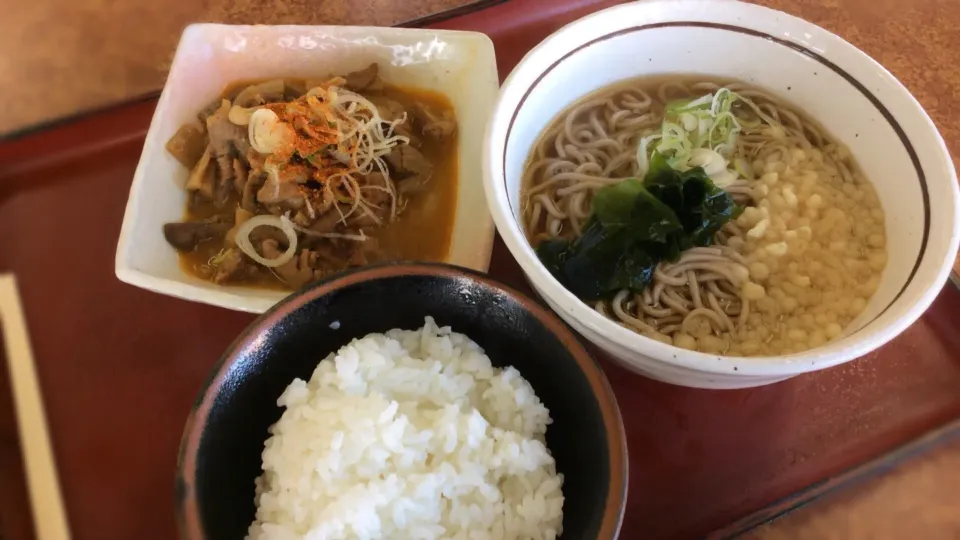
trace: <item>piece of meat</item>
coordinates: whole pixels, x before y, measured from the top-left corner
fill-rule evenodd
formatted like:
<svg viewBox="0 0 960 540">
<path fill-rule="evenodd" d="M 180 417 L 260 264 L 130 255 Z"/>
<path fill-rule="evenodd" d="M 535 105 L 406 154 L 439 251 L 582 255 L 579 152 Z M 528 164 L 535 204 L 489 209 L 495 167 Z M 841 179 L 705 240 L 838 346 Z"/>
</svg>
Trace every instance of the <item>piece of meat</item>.
<svg viewBox="0 0 960 540">
<path fill-rule="evenodd" d="M 217 182 L 217 169 L 211 165 L 204 171 L 198 192 L 206 201 L 213 201 L 215 197 Z"/>
<path fill-rule="evenodd" d="M 348 263 L 354 266 L 363 266 L 380 262 L 385 262 L 389 259 L 381 249 L 377 238 L 372 237 L 368 237 L 364 242 L 354 242 L 348 261 Z"/>
<path fill-rule="evenodd" d="M 223 99 L 219 108 L 206 119 L 207 137 L 217 159 L 221 156 L 228 155 L 245 159 L 251 149 L 248 138 L 248 127 L 235 124 L 229 120 L 230 102 Z M 227 162 L 228 167 L 233 162 Z"/>
<path fill-rule="evenodd" d="M 385 204 L 389 204 L 391 198 L 389 182 L 381 173 L 375 172 L 360 178 L 359 184 L 365 199 L 369 204 L 380 207 Z"/>
<path fill-rule="evenodd" d="M 286 86 L 284 80 L 280 79 L 276 79 L 253 85 L 247 87 L 242 90 L 233 101 L 233 104 L 241 107 L 246 108 L 262 105 L 268 103 L 278 102 L 283 100 Z"/>
<path fill-rule="evenodd" d="M 241 207 L 250 212 L 256 213 L 258 208 L 256 196 L 258 191 L 264 184 L 267 178 L 266 173 L 250 173 L 248 180 L 244 186 L 241 199 Z"/>
<path fill-rule="evenodd" d="M 329 234 L 338 232 L 338 229 L 344 226 L 342 215 L 346 215 L 349 211 L 349 207 L 342 205 L 337 205 L 341 212 L 338 212 L 336 207 L 323 214 L 309 227 L 302 231 L 303 237 L 301 240 L 303 246 L 310 249 L 319 250 L 330 242 Z"/>
<path fill-rule="evenodd" d="M 220 108 L 207 119 L 207 131 L 210 143 L 218 168 L 217 186 L 215 192 L 214 202 L 220 207 L 226 202 L 226 197 L 233 186 L 233 178 L 234 174 L 233 161 L 235 156 L 245 154 L 249 146 L 246 140 L 246 130 L 242 127 L 232 123 L 228 117 L 230 106 L 229 101 L 223 100 Z"/>
<path fill-rule="evenodd" d="M 318 255 L 317 267 L 330 271 L 344 268 L 346 265 L 346 261 L 342 259 L 337 255 L 336 251 L 328 239 L 322 239 L 324 240 L 309 248 Z"/>
<path fill-rule="evenodd" d="M 383 120 L 390 122 L 397 120 L 403 117 L 406 112 L 402 104 L 395 100 L 381 95 L 376 95 L 368 98 L 370 102 L 374 104 Z"/>
<path fill-rule="evenodd" d="M 370 264 L 385 262 L 392 260 L 399 260 L 399 258 L 391 258 L 380 245 L 378 238 L 369 237 L 366 241 L 362 243 L 361 248 Z"/>
<path fill-rule="evenodd" d="M 233 161 L 233 170 L 234 174 L 233 179 L 234 188 L 238 194 L 242 194 L 248 179 L 248 169 L 241 159 L 235 158 Z"/>
<path fill-rule="evenodd" d="M 344 239 L 333 239 L 329 241 L 328 246 L 327 255 L 333 261 L 339 261 L 340 264 L 349 267 L 364 266 L 369 264 L 378 260 L 379 254 L 379 245 L 376 239 L 368 236 L 365 241 L 359 241 Z M 346 234 L 359 235 L 360 230 L 346 230 Z"/>
<path fill-rule="evenodd" d="M 315 210 L 319 215 L 333 209 L 337 199 L 334 190 L 329 182 L 324 184 L 319 196 L 311 200 Z"/>
<path fill-rule="evenodd" d="M 303 197 L 303 207 L 293 213 L 291 219 L 295 224 L 302 228 L 310 228 L 318 218 L 331 209 L 334 199 L 332 194 L 332 190 L 326 189 L 318 182 L 312 181 L 305 184 L 300 185 L 300 192 Z"/>
<path fill-rule="evenodd" d="M 237 125 L 229 120 L 229 114 L 230 106 L 228 100 L 223 100 L 221 108 L 209 117 L 206 123 L 209 140 L 216 157 L 227 155 L 239 157 L 245 156 L 250 149 L 246 127 Z M 232 162 L 227 162 L 228 167 Z"/>
<path fill-rule="evenodd" d="M 384 89 L 384 84 L 379 75 L 379 67 L 377 63 L 372 63 L 366 68 L 348 74 L 344 77 L 346 81 L 345 86 L 346 88 L 355 92 L 368 91 L 378 91 Z"/>
<path fill-rule="evenodd" d="M 213 198 L 214 204 L 217 208 L 224 208 L 229 201 L 231 193 L 234 189 L 235 184 L 234 171 L 231 159 L 230 176 L 225 180 L 218 177 Z"/>
<path fill-rule="evenodd" d="M 278 216 L 284 216 L 288 211 L 279 205 L 275 204 L 265 204 L 267 205 L 262 205 L 266 212 L 273 215 Z"/>
<path fill-rule="evenodd" d="M 317 278 L 320 277 L 316 271 L 315 266 L 317 262 L 317 253 L 307 249 L 301 249 L 291 260 L 284 264 L 272 268 L 283 280 L 286 284 L 293 288 L 298 289 Z M 283 252 L 277 242 L 273 240 L 266 240 L 261 243 L 261 251 L 265 259 L 274 259 L 281 256 Z"/>
<path fill-rule="evenodd" d="M 187 191 L 187 207 L 188 211 L 192 212 L 196 212 L 204 205 L 205 201 L 204 197 L 197 191 Z"/>
<path fill-rule="evenodd" d="M 202 126 L 206 127 L 206 122 L 209 117 L 221 108 L 223 99 L 217 98 L 209 103 L 205 106 L 198 112 L 197 117 Z"/>
<path fill-rule="evenodd" d="M 358 247 L 353 250 L 348 259 L 348 264 L 352 266 L 365 266 L 369 264 L 369 261 L 367 257 L 367 253 Z"/>
<path fill-rule="evenodd" d="M 378 227 L 386 224 L 389 218 L 390 209 L 389 205 L 383 205 L 378 207 L 370 207 L 369 212 L 358 210 L 349 218 L 348 222 L 351 227 L 359 228 Z"/>
<path fill-rule="evenodd" d="M 245 155 L 245 161 L 249 166 L 252 171 L 264 171 L 267 156 L 260 153 L 252 149 L 252 146 Z"/>
<path fill-rule="evenodd" d="M 284 79 L 284 91 L 283 95 L 284 101 L 292 101 L 306 94 L 308 88 L 306 85 L 306 81 L 302 79 Z"/>
<path fill-rule="evenodd" d="M 427 137 L 440 141 L 445 140 L 451 137 L 456 133 L 457 125 L 454 120 L 443 119 L 424 124 L 423 123 L 422 132 Z"/>
<path fill-rule="evenodd" d="M 177 222 L 163 224 L 163 234 L 169 244 L 179 251 L 186 252 L 193 251 L 203 242 L 222 238 L 231 227 L 231 223 L 206 220 L 195 222 Z"/>
<path fill-rule="evenodd" d="M 279 182 L 269 177 L 257 193 L 257 201 L 266 205 L 277 205 L 290 210 L 298 210 L 304 206 L 304 202 L 303 195 L 300 190 L 300 184 L 293 182 Z"/>
<path fill-rule="evenodd" d="M 392 194 L 388 191 L 388 180 L 380 173 L 372 173 L 360 178 L 360 186 L 369 211 L 357 210 L 349 221 L 350 225 L 361 228 L 381 226 L 386 223 L 390 218 L 392 207 L 390 203 Z"/>
<path fill-rule="evenodd" d="M 381 118 L 388 122 L 393 122 L 406 116 L 404 121 L 394 126 L 395 133 L 408 138 L 410 146 L 420 147 L 422 143 L 419 137 L 414 134 L 413 123 L 414 119 L 407 113 L 402 104 L 395 100 L 377 95 L 368 98 L 377 108 Z"/>
<path fill-rule="evenodd" d="M 429 177 L 416 176 L 412 176 L 397 181 L 395 183 L 397 192 L 400 196 L 407 197 L 421 193 L 425 191 L 429 183 Z"/>
<path fill-rule="evenodd" d="M 236 245 L 235 239 L 237 230 L 242 224 L 256 215 L 238 206 L 235 211 L 234 222 L 233 227 L 226 232 L 224 239 L 225 246 L 232 247 Z"/>
<path fill-rule="evenodd" d="M 413 177 L 418 177 L 423 181 L 429 180 L 433 172 L 433 165 L 416 149 L 408 145 L 399 145 L 393 149 L 391 153 L 386 156 L 386 161 L 390 166 L 394 173 L 394 178 L 401 179 Z"/>
<path fill-rule="evenodd" d="M 304 208 L 302 208 L 293 214 L 293 215 L 290 219 L 295 225 L 302 228 L 306 228 L 313 224 L 314 219 L 310 217 L 310 213 L 305 204 Z"/>
<path fill-rule="evenodd" d="M 441 113 L 422 103 L 416 103 L 413 108 L 414 114 L 422 134 L 434 140 L 442 141 L 451 137 L 456 133 L 457 125 L 455 120 L 449 112 L 445 110 Z"/>
<path fill-rule="evenodd" d="M 338 212 L 336 208 L 332 208 L 320 216 L 309 228 L 310 232 L 321 234 L 333 233 L 337 226 L 342 220 L 342 216 L 341 211 L 344 215 L 350 210 L 340 207 L 341 212 Z"/>
<path fill-rule="evenodd" d="M 369 264 L 391 260 L 380 248 L 378 241 L 372 237 L 368 237 L 365 241 L 360 242 L 342 239 L 327 239 L 322 243 L 310 248 L 317 254 L 318 259 L 315 265 L 320 275 L 324 274 L 342 271 L 352 266 L 364 266 Z M 348 231 L 349 234 L 358 234 L 358 231 Z"/>
<path fill-rule="evenodd" d="M 248 263 L 242 253 L 237 249 L 230 248 L 225 254 L 216 268 L 216 272 L 214 276 L 214 282 L 218 284 L 222 284 L 228 281 L 240 278 L 248 272 Z"/>
<path fill-rule="evenodd" d="M 262 245 L 263 242 L 267 240 L 272 240 L 284 250 L 288 247 L 289 241 L 283 231 L 275 227 L 269 226 L 258 226 L 251 230 L 249 237 L 251 243 L 255 246 Z"/>
<path fill-rule="evenodd" d="M 294 162 L 292 161 L 284 164 L 277 165 L 276 174 L 276 178 L 282 183 L 290 183 L 303 184 L 310 180 L 315 170 L 304 163 Z"/>
<path fill-rule="evenodd" d="M 191 122 L 181 126 L 178 130 L 167 142 L 165 146 L 166 150 L 187 168 L 192 169 L 198 163 L 208 146 L 206 133 L 201 125 L 195 122 Z"/>
<path fill-rule="evenodd" d="M 216 174 L 214 168 L 210 166 L 213 153 L 212 148 L 208 146 L 191 172 L 185 186 L 186 191 L 197 192 L 207 200 L 213 200 L 216 181 Z"/>
</svg>

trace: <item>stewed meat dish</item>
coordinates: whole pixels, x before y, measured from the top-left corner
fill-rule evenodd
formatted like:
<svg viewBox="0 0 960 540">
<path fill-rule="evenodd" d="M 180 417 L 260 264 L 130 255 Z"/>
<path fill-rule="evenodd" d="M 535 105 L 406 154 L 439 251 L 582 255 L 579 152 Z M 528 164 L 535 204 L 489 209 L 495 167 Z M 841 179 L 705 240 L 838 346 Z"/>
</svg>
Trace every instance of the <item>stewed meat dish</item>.
<svg viewBox="0 0 960 540">
<path fill-rule="evenodd" d="M 164 237 L 179 253 L 184 271 L 217 284 L 294 289 L 325 275 L 354 266 L 393 260 L 444 260 L 449 247 L 456 204 L 457 162 L 457 123 L 450 100 L 440 93 L 391 85 L 382 80 L 377 63 L 357 72 L 315 80 L 280 79 L 235 86 L 198 113 L 197 121 L 182 126 L 167 144 L 167 150 L 190 170 L 185 187 L 188 193 L 185 220 L 164 225 Z"/>
</svg>

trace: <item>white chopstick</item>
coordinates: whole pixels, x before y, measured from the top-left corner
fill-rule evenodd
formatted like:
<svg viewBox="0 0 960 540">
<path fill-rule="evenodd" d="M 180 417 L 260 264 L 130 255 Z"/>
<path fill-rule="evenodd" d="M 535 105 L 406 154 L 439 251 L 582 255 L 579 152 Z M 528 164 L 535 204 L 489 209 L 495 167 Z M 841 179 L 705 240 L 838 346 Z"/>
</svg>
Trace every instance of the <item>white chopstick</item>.
<svg viewBox="0 0 960 540">
<path fill-rule="evenodd" d="M 38 540 L 69 540 L 70 536 L 58 481 L 55 462 L 52 453 L 46 419 L 24 315 L 14 276 L 9 274 L 0 274 L 0 316 L 18 423 L 22 454 L 33 515 L 35 533 Z"/>
</svg>

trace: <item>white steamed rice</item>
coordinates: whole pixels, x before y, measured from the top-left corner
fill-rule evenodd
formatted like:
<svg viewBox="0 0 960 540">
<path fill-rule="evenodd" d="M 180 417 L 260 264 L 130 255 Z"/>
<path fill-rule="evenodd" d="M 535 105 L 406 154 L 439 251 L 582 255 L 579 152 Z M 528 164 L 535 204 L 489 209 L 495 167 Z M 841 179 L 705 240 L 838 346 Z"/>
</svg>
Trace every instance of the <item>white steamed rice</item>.
<svg viewBox="0 0 960 540">
<path fill-rule="evenodd" d="M 296 378 L 277 401 L 286 411 L 271 429 L 262 454 L 263 475 L 256 480 L 256 519 L 249 529 L 249 538 L 274 540 L 355 538 L 368 539 L 554 539 L 562 532 L 562 481 L 543 439 L 551 417 L 528 383 L 515 368 L 495 369 L 482 349 L 466 336 L 439 327 L 428 316 L 424 328 L 414 331 L 394 330 L 357 339 L 320 362 L 308 383 Z"/>
</svg>

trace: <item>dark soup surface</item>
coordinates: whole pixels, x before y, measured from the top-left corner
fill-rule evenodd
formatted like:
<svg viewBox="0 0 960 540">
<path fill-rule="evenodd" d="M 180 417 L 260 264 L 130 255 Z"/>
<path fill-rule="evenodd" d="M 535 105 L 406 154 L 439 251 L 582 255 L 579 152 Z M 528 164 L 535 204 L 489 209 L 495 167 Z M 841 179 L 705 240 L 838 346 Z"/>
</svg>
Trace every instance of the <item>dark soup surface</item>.
<svg viewBox="0 0 960 540">
<path fill-rule="evenodd" d="M 359 72 L 313 80 L 283 79 L 230 85 L 221 97 L 198 113 L 197 121 L 183 125 L 167 144 L 167 150 L 191 170 L 186 186 L 188 201 L 183 221 L 164 225 L 165 238 L 178 251 L 184 272 L 218 284 L 294 289 L 330 273 L 365 264 L 395 260 L 443 261 L 448 253 L 457 202 L 457 125 L 451 100 L 435 91 L 390 85 L 380 78 L 376 63 Z"/>
</svg>

